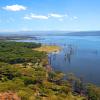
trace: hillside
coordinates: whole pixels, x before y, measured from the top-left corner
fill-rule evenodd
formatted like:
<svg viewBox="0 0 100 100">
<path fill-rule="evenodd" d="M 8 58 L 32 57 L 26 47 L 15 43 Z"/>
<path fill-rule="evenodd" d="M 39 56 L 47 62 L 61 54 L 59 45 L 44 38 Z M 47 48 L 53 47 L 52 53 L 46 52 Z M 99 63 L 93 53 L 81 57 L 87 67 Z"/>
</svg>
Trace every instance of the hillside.
<svg viewBox="0 0 100 100">
<path fill-rule="evenodd" d="M 33 49 L 41 46 L 41 44 L 32 43 L 12 42 L 8 42 L 0 41 L 0 98 L 1 96 L 0 100 L 6 100 L 5 98 L 7 98 L 7 100 L 10 100 L 13 98 L 15 100 L 87 100 L 87 97 L 91 99 L 89 100 L 99 100 L 100 96 L 100 88 L 90 84 L 85 86 L 83 84 L 80 79 L 76 78 L 73 74 L 66 75 L 61 72 L 55 71 L 54 71 L 48 63 L 47 55 L 45 52 L 35 51 Z M 68 79 L 63 79 L 65 77 Z M 50 68 L 52 69 L 50 70 L 49 70 Z M 73 87 L 74 85 L 74 89 Z"/>
</svg>

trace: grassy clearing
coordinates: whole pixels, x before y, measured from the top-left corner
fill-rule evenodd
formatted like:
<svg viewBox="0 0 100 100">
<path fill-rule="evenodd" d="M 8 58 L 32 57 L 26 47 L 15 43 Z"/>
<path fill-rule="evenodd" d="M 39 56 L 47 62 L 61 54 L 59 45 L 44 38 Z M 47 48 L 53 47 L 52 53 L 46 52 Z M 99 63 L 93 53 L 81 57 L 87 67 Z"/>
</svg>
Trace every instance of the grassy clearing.
<svg viewBox="0 0 100 100">
<path fill-rule="evenodd" d="M 50 46 L 46 45 L 44 46 L 43 44 L 43 46 L 36 48 L 35 48 L 32 50 L 38 51 L 42 51 L 48 53 L 54 52 L 58 52 L 62 49 L 58 46 Z"/>
</svg>

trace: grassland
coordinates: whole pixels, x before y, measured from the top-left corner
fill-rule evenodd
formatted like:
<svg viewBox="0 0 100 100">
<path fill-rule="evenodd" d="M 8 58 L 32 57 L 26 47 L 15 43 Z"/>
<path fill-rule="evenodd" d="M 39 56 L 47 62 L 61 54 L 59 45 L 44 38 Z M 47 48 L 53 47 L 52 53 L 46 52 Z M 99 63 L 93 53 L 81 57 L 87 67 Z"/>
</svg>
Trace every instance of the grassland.
<svg viewBox="0 0 100 100">
<path fill-rule="evenodd" d="M 58 52 L 62 49 L 58 46 L 56 46 L 52 45 L 54 46 L 47 45 L 43 45 L 43 46 L 36 48 L 35 48 L 32 50 L 38 51 L 42 51 L 48 53 L 54 52 Z"/>
</svg>

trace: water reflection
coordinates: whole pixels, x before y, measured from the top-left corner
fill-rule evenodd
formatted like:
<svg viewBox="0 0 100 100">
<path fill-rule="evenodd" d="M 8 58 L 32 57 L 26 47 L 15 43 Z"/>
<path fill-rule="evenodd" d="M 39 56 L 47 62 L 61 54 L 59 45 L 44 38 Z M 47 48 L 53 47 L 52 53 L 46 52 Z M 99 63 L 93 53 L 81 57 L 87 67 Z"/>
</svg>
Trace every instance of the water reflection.
<svg viewBox="0 0 100 100">
<path fill-rule="evenodd" d="M 73 50 L 75 50 L 74 46 L 70 44 L 68 45 L 64 44 L 63 46 L 65 47 L 62 47 L 61 53 L 63 53 L 63 59 L 62 57 L 63 61 L 67 64 L 70 64 L 71 62 L 72 56 L 73 56 L 75 51 Z M 49 60 L 49 62 L 52 66 L 52 63 L 56 61 L 59 55 L 60 57 L 60 54 L 57 54 L 56 52 L 52 52 L 54 53 L 50 53 L 48 56 Z M 60 63 L 60 61 L 57 62 Z M 54 45 L 54 44 L 53 43 L 53 45 Z"/>
<path fill-rule="evenodd" d="M 68 45 L 64 44 L 63 52 L 64 54 L 64 61 L 65 63 L 69 63 L 70 64 L 71 63 L 71 59 L 74 54 L 75 50 L 74 52 L 75 49 L 74 46 L 70 44 Z"/>
<path fill-rule="evenodd" d="M 98 55 L 98 51 L 96 50 L 95 50 L 92 52 L 96 55 Z"/>
</svg>

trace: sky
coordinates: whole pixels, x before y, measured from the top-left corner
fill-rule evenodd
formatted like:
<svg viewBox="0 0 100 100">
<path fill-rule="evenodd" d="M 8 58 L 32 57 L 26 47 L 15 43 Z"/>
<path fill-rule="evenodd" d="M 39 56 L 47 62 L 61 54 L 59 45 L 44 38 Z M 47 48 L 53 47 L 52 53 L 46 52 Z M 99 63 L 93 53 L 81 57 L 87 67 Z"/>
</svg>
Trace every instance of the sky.
<svg viewBox="0 0 100 100">
<path fill-rule="evenodd" d="M 3 31 L 46 31 L 50 30 L 55 31 L 83 31 L 96 30 L 100 30 L 100 0 L 0 0 L 0 29 L 1 33 Z"/>
</svg>

